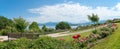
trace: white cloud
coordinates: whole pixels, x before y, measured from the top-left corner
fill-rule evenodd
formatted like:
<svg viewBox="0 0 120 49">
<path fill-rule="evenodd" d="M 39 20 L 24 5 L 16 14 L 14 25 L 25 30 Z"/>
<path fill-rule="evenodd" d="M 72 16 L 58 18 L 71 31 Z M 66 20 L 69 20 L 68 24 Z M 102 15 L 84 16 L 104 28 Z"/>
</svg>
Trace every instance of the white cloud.
<svg viewBox="0 0 120 49">
<path fill-rule="evenodd" d="M 81 5 L 78 3 L 64 3 L 62 4 L 50 5 L 37 8 L 29 9 L 30 12 L 33 13 L 39 14 L 41 16 L 37 16 L 28 18 L 28 21 L 35 21 L 39 23 L 54 22 L 65 21 L 73 23 L 80 23 L 87 22 L 88 21 L 87 16 L 88 15 L 92 14 L 93 13 L 98 14 L 98 16 L 99 16 L 101 20 L 112 19 L 113 17 L 117 17 L 120 16 L 119 12 L 120 13 L 119 9 L 120 11 L 120 3 L 119 3 L 111 8 L 109 7 L 98 7 L 100 6 L 93 8 L 94 7 L 90 7 L 82 5 Z"/>
<path fill-rule="evenodd" d="M 119 11 L 120 9 L 120 3 L 119 3 L 115 6 Z"/>
</svg>

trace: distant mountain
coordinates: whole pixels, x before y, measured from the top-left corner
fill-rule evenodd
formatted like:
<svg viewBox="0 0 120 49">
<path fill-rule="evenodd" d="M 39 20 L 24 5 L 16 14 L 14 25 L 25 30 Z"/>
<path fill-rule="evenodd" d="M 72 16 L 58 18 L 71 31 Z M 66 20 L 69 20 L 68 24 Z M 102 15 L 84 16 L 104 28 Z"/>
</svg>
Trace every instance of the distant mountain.
<svg viewBox="0 0 120 49">
<path fill-rule="evenodd" d="M 86 22 L 84 23 L 79 23 L 79 25 L 85 26 L 86 25 L 95 24 L 92 22 Z M 102 24 L 105 23 L 106 21 L 107 20 L 102 20 L 98 22 Z"/>
<path fill-rule="evenodd" d="M 56 22 L 47 22 L 49 23 L 45 23 L 43 24 L 39 23 L 40 26 L 46 25 L 47 26 L 54 26 L 58 23 Z"/>
<path fill-rule="evenodd" d="M 40 26 L 46 25 L 47 26 L 54 26 L 58 24 L 58 22 L 47 22 L 49 23 L 45 23 L 43 24 L 39 23 Z M 80 24 L 78 24 L 68 23 L 72 26 L 76 26 Z"/>
<path fill-rule="evenodd" d="M 80 24 L 77 24 L 69 23 L 70 26 L 78 26 Z"/>
<path fill-rule="evenodd" d="M 54 25 L 58 24 L 58 22 L 47 22 L 49 23 L 45 23 L 43 24 L 39 23 L 39 26 L 44 26 L 42 25 L 51 26 L 56 26 Z M 83 23 L 77 23 L 79 24 L 68 23 L 72 26 L 76 26 L 83 25 L 89 25 L 94 23 L 91 22 L 87 22 Z M 99 23 L 103 23 L 107 20 L 102 20 L 100 21 L 99 22 Z"/>
</svg>

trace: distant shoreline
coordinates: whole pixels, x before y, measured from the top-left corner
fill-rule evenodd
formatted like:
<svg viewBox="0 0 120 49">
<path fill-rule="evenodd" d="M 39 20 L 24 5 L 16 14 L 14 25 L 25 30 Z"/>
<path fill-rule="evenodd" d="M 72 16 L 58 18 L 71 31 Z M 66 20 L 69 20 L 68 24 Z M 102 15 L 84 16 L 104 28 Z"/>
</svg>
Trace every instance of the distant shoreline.
<svg viewBox="0 0 120 49">
<path fill-rule="evenodd" d="M 72 29 L 73 28 L 77 28 L 79 26 L 84 26 L 89 25 L 94 23 L 91 22 L 85 22 L 87 23 L 83 23 L 75 24 L 69 23 Z M 49 28 L 51 28 L 55 29 L 55 27 L 57 23 L 51 22 L 50 22 L 43 24 L 39 24 L 39 26 L 41 29 L 43 25 L 45 25 Z M 98 23 L 102 23 L 101 24 L 105 23 L 106 20 L 103 20 Z"/>
</svg>

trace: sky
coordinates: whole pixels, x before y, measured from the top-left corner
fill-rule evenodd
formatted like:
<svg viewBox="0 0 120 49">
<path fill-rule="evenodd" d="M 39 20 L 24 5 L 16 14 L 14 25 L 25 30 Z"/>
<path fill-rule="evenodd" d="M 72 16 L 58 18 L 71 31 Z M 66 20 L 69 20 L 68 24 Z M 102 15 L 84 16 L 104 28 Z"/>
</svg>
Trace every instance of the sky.
<svg viewBox="0 0 120 49">
<path fill-rule="evenodd" d="M 100 19 L 100 20 L 104 20 L 116 18 L 120 18 L 120 0 L 0 0 L 0 16 L 4 16 L 10 19 L 16 18 L 20 16 L 24 18 L 25 19 L 27 20 L 25 21 L 31 22 L 35 21 L 39 23 L 55 22 L 66 21 L 66 22 L 75 23 L 80 23 L 89 22 L 87 15 L 91 15 L 93 13 L 98 15 Z"/>
</svg>

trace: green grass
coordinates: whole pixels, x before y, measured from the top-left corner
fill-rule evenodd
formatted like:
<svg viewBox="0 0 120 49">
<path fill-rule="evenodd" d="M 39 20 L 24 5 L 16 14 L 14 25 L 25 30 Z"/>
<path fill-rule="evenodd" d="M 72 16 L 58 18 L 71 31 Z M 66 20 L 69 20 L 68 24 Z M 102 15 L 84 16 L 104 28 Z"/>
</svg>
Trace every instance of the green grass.
<svg viewBox="0 0 120 49">
<path fill-rule="evenodd" d="M 64 40 L 67 41 L 73 41 L 73 40 L 72 36 L 77 34 L 73 34 L 73 35 L 64 36 L 58 37 L 56 37 L 57 39 L 62 38 L 66 39 Z M 89 34 L 93 32 L 91 31 L 87 32 L 85 32 L 80 34 L 79 32 L 79 34 L 82 36 L 80 37 L 85 37 L 89 35 Z"/>
<path fill-rule="evenodd" d="M 90 49 L 120 49 L 120 24 L 118 24 L 119 27 L 118 28 L 113 34 L 101 40 L 100 41 L 99 43 L 92 48 Z"/>
</svg>

